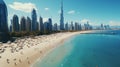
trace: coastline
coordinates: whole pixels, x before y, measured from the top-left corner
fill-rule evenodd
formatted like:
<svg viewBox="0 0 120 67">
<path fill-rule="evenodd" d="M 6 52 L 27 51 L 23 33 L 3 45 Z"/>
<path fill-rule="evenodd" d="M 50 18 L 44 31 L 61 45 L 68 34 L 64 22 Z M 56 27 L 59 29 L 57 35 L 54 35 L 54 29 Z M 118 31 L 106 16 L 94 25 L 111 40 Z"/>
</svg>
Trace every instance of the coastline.
<svg viewBox="0 0 120 67">
<path fill-rule="evenodd" d="M 54 45 L 56 46 L 52 48 L 46 52 L 42 58 L 39 58 L 30 66 L 33 67 L 34 67 L 37 62 L 42 62 L 42 59 L 44 59 L 44 57 L 46 57 L 50 52 L 59 47 L 62 45 L 63 45 L 64 42 L 73 36 L 79 34 L 81 32 L 77 32 L 76 34 L 70 36 L 63 39 Z"/>
<path fill-rule="evenodd" d="M 60 46 L 61 42 L 62 43 L 68 38 L 77 34 L 88 32 L 92 32 L 90 31 L 81 31 L 79 32 L 72 32 L 58 33 L 49 35 L 37 36 L 32 38 L 32 37 L 25 38 L 23 39 L 19 39 L 12 43 L 9 43 L 9 42 L 3 45 L 1 48 L 5 48 L 3 49 L 5 50 L 3 54 L 2 52 L 0 55 L 1 58 L 0 59 L 0 66 L 3 67 L 30 67 L 35 64 L 38 60 L 40 60 L 52 50 L 57 47 Z M 18 49 L 22 48 L 21 49 L 21 50 Z M 13 54 L 12 52 L 13 50 Z"/>
</svg>

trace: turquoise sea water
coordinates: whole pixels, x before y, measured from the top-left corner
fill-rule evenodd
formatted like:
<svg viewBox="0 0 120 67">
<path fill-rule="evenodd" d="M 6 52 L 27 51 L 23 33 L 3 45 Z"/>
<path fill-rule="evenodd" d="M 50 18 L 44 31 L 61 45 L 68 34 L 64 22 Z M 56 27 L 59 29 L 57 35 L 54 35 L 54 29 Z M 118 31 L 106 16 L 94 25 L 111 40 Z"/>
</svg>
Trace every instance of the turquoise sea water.
<svg viewBox="0 0 120 67">
<path fill-rule="evenodd" d="M 71 37 L 72 38 L 68 40 L 62 45 L 52 51 L 43 58 L 42 61 L 38 62 L 33 66 L 36 67 L 120 67 L 120 31 L 107 31 L 101 33 L 103 33 L 104 34 L 82 34 Z M 113 34 L 109 34 L 108 33 L 110 33 L 111 33 Z M 107 32 L 107 33 L 106 35 L 106 33 L 105 32 Z"/>
</svg>

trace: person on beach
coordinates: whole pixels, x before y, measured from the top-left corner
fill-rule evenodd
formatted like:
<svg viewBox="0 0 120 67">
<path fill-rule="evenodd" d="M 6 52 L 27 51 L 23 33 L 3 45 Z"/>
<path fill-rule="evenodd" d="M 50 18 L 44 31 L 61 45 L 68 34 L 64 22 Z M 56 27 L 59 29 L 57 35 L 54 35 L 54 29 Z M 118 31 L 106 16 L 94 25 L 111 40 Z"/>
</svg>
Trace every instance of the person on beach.
<svg viewBox="0 0 120 67">
<path fill-rule="evenodd" d="M 21 59 L 19 59 L 19 62 L 22 63 Z"/>
<path fill-rule="evenodd" d="M 17 64 L 15 61 L 14 65 L 16 66 Z"/>
<path fill-rule="evenodd" d="M 7 63 L 9 64 L 9 59 L 7 59 Z"/>
</svg>

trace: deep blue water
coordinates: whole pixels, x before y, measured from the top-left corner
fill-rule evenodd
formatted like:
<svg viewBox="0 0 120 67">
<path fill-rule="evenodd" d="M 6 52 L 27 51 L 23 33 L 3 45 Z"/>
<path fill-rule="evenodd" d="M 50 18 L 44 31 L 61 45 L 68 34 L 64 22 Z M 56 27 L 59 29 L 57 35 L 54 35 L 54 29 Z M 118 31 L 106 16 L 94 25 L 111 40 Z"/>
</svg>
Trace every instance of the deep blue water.
<svg viewBox="0 0 120 67">
<path fill-rule="evenodd" d="M 41 62 L 37 62 L 34 67 L 120 67 L 120 31 L 116 30 L 116 31 L 105 31 L 101 33 L 105 33 L 105 34 L 82 34 L 71 37 L 71 39 L 67 40 L 64 44 L 59 47 L 55 49 L 46 56 L 43 58 Z M 110 33 L 112 32 L 112 34 Z M 107 32 L 107 35 L 106 33 Z M 111 34 L 108 34 L 109 33 Z"/>
</svg>

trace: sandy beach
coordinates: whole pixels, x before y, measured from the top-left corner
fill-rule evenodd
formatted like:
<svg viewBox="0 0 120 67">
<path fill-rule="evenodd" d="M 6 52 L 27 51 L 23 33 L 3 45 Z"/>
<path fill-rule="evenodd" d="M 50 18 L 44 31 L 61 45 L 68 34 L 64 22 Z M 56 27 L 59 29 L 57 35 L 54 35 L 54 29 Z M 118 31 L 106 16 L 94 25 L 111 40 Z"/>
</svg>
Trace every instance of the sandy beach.
<svg viewBox="0 0 120 67">
<path fill-rule="evenodd" d="M 31 67 L 39 58 L 39 60 L 43 58 L 47 52 L 48 52 L 54 48 L 58 46 L 62 43 L 64 42 L 64 40 L 74 35 L 87 32 L 91 32 L 89 31 L 84 31 L 80 32 L 72 32 L 58 33 L 49 35 L 45 35 L 32 37 L 19 38 L 14 42 L 10 43 L 12 42 L 3 43 L 5 44 L 1 43 L 0 44 L 0 67 Z"/>
</svg>

